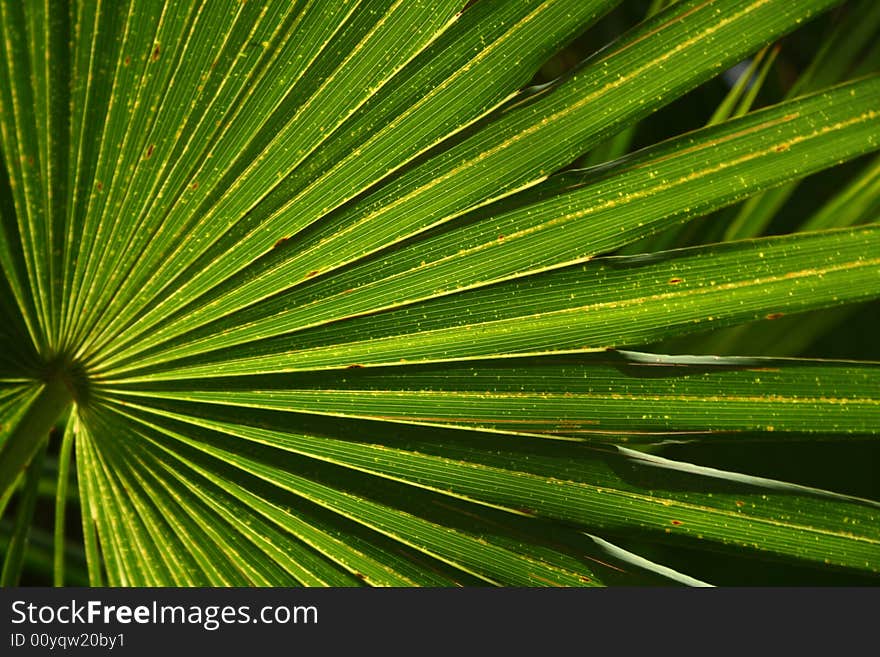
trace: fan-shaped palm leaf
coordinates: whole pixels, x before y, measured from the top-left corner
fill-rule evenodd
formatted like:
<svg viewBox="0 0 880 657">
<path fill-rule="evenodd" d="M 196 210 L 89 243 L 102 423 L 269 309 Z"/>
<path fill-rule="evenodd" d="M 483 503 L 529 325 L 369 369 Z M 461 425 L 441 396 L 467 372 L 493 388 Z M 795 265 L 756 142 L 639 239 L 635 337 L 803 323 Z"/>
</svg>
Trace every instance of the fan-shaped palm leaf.
<svg viewBox="0 0 880 657">
<path fill-rule="evenodd" d="M 607 253 L 779 185 L 870 152 L 880 146 L 880 78 L 867 76 L 719 123 L 734 111 L 721 110 L 710 126 L 591 169 L 561 171 L 582 154 L 836 3 L 829 0 L 682 0 L 653 15 L 554 83 L 528 87 L 539 65 L 616 5 L 612 0 L 525 0 L 507 3 L 410 0 L 29 2 L 0 2 L 0 143 L 5 164 L 0 187 L 3 336 L 0 445 L 2 507 L 15 498 L 16 520 L 4 522 L 4 583 L 18 581 L 44 464 L 57 461 L 55 583 L 63 582 L 66 507 L 78 500 L 90 582 L 117 585 L 374 585 L 701 583 L 632 552 L 634 546 L 668 543 L 873 573 L 880 570 L 880 503 L 834 492 L 668 460 L 643 448 L 666 439 L 711 441 L 869 437 L 880 427 L 880 368 L 873 363 L 651 355 L 626 349 L 683 334 L 877 297 L 880 292 L 880 229 L 867 225 L 630 256 Z M 45 457 L 48 434 L 66 418 L 60 453 Z M 67 489 L 74 454 L 76 486 Z"/>
</svg>

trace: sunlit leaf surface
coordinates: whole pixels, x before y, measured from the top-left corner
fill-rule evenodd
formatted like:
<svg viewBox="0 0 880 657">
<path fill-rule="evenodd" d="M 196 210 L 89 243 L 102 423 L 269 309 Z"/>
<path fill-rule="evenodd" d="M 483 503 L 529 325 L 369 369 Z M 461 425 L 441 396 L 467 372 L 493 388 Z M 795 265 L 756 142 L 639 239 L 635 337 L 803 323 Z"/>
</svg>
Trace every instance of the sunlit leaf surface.
<svg viewBox="0 0 880 657">
<path fill-rule="evenodd" d="M 784 325 L 792 315 L 880 297 L 877 161 L 871 160 L 791 235 L 763 230 L 799 180 L 880 148 L 880 80 L 870 68 L 848 75 L 880 23 L 880 14 L 862 2 L 842 19 L 855 33 L 845 49 L 835 31 L 788 98 L 752 112 L 781 51 L 769 45 L 839 3 L 831 0 L 690 0 L 652 4 L 647 16 L 557 79 L 537 84 L 536 73 L 556 53 L 617 9 L 614 0 L 408 0 L 29 2 L 0 1 L 0 312 L 0 545 L 4 545 L 2 584 L 15 584 L 30 567 L 57 584 L 360 586 L 706 584 L 701 578 L 663 564 L 664 548 L 870 577 L 880 572 L 880 503 L 866 497 L 665 458 L 655 451 L 664 444 L 846 444 L 875 440 L 880 426 L 880 364 L 842 360 L 654 354 L 638 346 L 759 320 Z M 689 132 L 628 153 L 641 121 L 760 50 L 724 100 Z M 700 216 L 729 237 L 679 249 L 689 223 Z M 622 256 L 617 250 L 655 237 L 661 248 Z M 39 525 L 34 509 L 54 508 L 54 531 Z"/>
</svg>

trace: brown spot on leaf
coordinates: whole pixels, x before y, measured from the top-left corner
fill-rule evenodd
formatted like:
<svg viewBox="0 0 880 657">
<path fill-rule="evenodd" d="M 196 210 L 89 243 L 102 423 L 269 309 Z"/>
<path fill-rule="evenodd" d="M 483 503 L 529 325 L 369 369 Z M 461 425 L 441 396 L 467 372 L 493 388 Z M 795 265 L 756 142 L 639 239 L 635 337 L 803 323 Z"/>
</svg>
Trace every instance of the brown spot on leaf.
<svg viewBox="0 0 880 657">
<path fill-rule="evenodd" d="M 677 284 L 681 283 L 683 279 L 677 278 L 671 278 L 668 282 L 668 284 Z"/>
<path fill-rule="evenodd" d="M 155 146 L 154 144 L 150 144 L 147 149 L 146 151 L 145 158 L 150 158 L 154 152 Z"/>
<path fill-rule="evenodd" d="M 784 313 L 780 313 L 779 312 L 775 313 L 770 313 L 765 316 L 765 319 L 770 320 L 775 320 L 780 318 L 784 316 Z"/>
<path fill-rule="evenodd" d="M 678 526 L 682 524 L 682 522 L 678 520 L 671 520 L 671 524 Z"/>
<path fill-rule="evenodd" d="M 783 152 L 789 150 L 790 147 L 789 144 L 783 143 L 774 147 L 775 152 Z"/>
<path fill-rule="evenodd" d="M 563 586 L 559 583 L 536 574 L 537 573 L 528 573 L 529 577 L 533 578 L 542 582 L 550 586 L 560 587 Z"/>
<path fill-rule="evenodd" d="M 124 62 L 123 62 L 125 66 L 129 66 L 131 63 L 131 58 L 130 56 L 126 56 L 124 59 Z"/>
<path fill-rule="evenodd" d="M 152 62 L 154 62 L 158 61 L 160 54 L 160 44 L 155 44 L 155 45 L 150 58 Z"/>
<path fill-rule="evenodd" d="M 498 241 L 504 241 L 505 237 L 505 235 L 503 234 L 499 234 L 498 237 Z"/>
<path fill-rule="evenodd" d="M 592 581 L 590 578 L 582 575 L 578 577 L 582 582 L 589 583 Z"/>
<path fill-rule="evenodd" d="M 98 191 L 102 191 L 103 189 L 103 185 L 100 181 L 96 181 L 96 188 Z"/>
<path fill-rule="evenodd" d="M 746 503 L 740 500 L 736 500 L 734 504 L 738 507 L 743 507 L 745 504 Z"/>
<path fill-rule="evenodd" d="M 319 274 L 321 270 L 312 270 L 306 274 L 306 278 L 310 278 L 315 276 Z"/>
<path fill-rule="evenodd" d="M 276 242 L 273 247 L 274 248 L 279 248 L 283 246 L 288 242 L 290 238 L 288 237 L 283 237 L 276 241 Z"/>
<path fill-rule="evenodd" d="M 364 365 L 356 363 L 347 366 L 347 369 L 357 369 L 364 368 Z"/>
<path fill-rule="evenodd" d="M 191 185 L 190 188 L 190 189 L 194 190 L 198 189 L 199 185 L 199 183 L 194 181 Z"/>
</svg>

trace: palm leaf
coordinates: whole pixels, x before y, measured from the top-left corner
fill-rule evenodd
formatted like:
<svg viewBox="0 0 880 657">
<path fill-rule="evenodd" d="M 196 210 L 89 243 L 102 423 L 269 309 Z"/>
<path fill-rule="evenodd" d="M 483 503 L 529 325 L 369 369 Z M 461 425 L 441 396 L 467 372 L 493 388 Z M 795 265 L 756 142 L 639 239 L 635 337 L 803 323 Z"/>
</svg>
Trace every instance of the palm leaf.
<svg viewBox="0 0 880 657">
<path fill-rule="evenodd" d="M 869 224 L 874 171 L 868 168 L 813 221 L 826 230 L 622 256 L 614 250 L 872 151 L 880 145 L 880 77 L 844 80 L 849 55 L 810 73 L 818 82 L 778 104 L 746 114 L 758 91 L 740 84 L 706 127 L 603 163 L 632 143 L 638 122 L 837 3 L 830 0 L 690 0 L 653 4 L 646 19 L 555 81 L 533 84 L 541 65 L 618 5 L 613 0 L 268 2 L 227 5 L 212 2 L 22 3 L 0 2 L 0 149 L 0 258 L 4 353 L 0 358 L 0 511 L 15 509 L 15 520 L 0 520 L 4 583 L 15 583 L 26 569 L 50 571 L 56 586 L 82 576 L 81 549 L 91 585 L 516 586 L 705 583 L 658 563 L 656 545 L 702 550 L 716 559 L 769 559 L 869 577 L 880 571 L 880 503 L 864 497 L 672 460 L 655 453 L 665 441 L 818 443 L 874 440 L 880 418 L 879 365 L 869 362 L 648 354 L 631 348 L 673 337 L 880 296 L 880 230 Z M 54 500 L 54 539 L 33 518 L 43 497 Z M 81 515 L 82 547 L 69 535 L 72 511 Z M 568 168 L 590 150 L 590 169 Z"/>
</svg>

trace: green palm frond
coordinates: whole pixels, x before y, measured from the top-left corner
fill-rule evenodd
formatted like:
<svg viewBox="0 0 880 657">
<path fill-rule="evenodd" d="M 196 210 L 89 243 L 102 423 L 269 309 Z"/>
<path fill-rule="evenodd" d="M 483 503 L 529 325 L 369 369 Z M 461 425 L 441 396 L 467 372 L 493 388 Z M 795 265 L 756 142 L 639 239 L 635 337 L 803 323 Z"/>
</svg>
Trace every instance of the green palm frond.
<svg viewBox="0 0 880 657">
<path fill-rule="evenodd" d="M 659 355 L 644 345 L 720 330 L 880 297 L 880 234 L 874 159 L 790 235 L 763 231 L 797 181 L 880 148 L 880 77 L 857 66 L 880 22 L 870 3 L 849 3 L 839 15 L 857 34 L 842 51 L 826 46 L 788 96 L 753 112 L 781 50 L 769 45 L 840 2 L 829 0 L 688 0 L 652 3 L 646 18 L 554 80 L 535 78 L 542 65 L 581 34 L 597 35 L 615 0 L 432 1 L 394 0 L 56 2 L 3 0 L 0 4 L 0 219 L 0 545 L 4 545 L 3 584 L 15 584 L 29 568 L 60 585 L 85 576 L 92 585 L 703 585 L 699 570 L 685 574 L 663 562 L 676 550 L 725 562 L 766 560 L 869 580 L 880 571 L 880 503 L 867 496 L 667 458 L 664 444 L 817 445 L 874 441 L 880 426 L 880 366 L 871 362 L 751 356 L 742 337 L 740 356 Z M 691 132 L 627 153 L 645 119 L 760 50 L 725 100 Z M 698 216 L 735 239 L 676 249 Z M 623 247 L 655 243 L 665 250 L 623 254 Z M 39 520 L 41 507 L 54 508 L 54 529 Z"/>
</svg>

